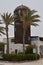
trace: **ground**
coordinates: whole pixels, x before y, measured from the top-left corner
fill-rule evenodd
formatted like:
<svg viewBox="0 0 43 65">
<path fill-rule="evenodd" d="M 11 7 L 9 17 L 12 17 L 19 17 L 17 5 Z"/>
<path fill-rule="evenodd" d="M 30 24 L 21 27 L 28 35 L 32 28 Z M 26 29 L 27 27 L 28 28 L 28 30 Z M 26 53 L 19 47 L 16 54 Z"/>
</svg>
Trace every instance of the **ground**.
<svg viewBox="0 0 43 65">
<path fill-rule="evenodd" d="M 0 60 L 0 65 L 43 65 L 43 57 L 42 59 L 34 61 L 28 62 L 22 62 L 18 63 L 20 62 L 14 62 L 16 63 L 12 62 L 14 63 L 10 62 L 6 61 L 7 62 L 1 61 Z"/>
</svg>

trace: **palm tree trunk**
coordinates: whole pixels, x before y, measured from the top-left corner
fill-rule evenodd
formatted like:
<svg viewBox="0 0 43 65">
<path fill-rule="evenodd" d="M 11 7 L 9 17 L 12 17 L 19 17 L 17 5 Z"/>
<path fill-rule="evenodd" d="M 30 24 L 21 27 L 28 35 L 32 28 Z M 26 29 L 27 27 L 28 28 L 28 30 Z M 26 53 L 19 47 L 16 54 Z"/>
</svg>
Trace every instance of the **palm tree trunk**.
<svg viewBox="0 0 43 65">
<path fill-rule="evenodd" d="M 6 25 L 6 30 L 7 42 L 7 52 L 9 55 L 9 42 L 8 31 L 8 27 Z"/>
<path fill-rule="evenodd" d="M 14 24 L 14 45 L 15 43 L 15 22 Z"/>
<path fill-rule="evenodd" d="M 29 44 L 31 44 L 31 27 L 29 25 L 28 30 L 29 30 L 28 35 L 29 33 L 28 38 Z"/>
<path fill-rule="evenodd" d="M 29 44 L 31 44 L 31 31 L 30 24 L 28 28 L 29 32 Z"/>
<path fill-rule="evenodd" d="M 25 30 L 23 28 L 23 53 L 25 53 Z"/>
</svg>

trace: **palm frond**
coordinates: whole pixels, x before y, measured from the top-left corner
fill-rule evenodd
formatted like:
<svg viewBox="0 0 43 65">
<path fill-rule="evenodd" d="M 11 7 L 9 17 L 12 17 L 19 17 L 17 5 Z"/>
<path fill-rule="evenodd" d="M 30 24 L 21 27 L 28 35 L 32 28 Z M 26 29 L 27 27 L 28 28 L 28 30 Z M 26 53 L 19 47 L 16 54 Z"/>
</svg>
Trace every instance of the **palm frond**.
<svg viewBox="0 0 43 65">
<path fill-rule="evenodd" d="M 33 9 L 32 11 L 31 9 L 31 15 L 35 14 L 37 11 Z"/>
<path fill-rule="evenodd" d="M 1 33 L 0 36 L 2 36 Z"/>
<path fill-rule="evenodd" d="M 5 35 L 7 34 L 3 32 L 5 31 L 0 30 L 0 33 Z"/>
<path fill-rule="evenodd" d="M 40 18 L 40 16 L 38 15 L 32 15 L 31 17 L 32 19 L 36 18 Z"/>
<path fill-rule="evenodd" d="M 31 23 L 32 26 L 40 26 L 36 23 Z"/>
<path fill-rule="evenodd" d="M 11 13 L 7 13 L 9 12 L 5 13 L 2 15 L 1 15 L 3 22 L 4 20 L 5 25 L 8 25 L 13 22 L 13 15 L 12 17 Z"/>
<path fill-rule="evenodd" d="M 32 22 L 40 22 L 40 20 L 38 19 L 33 19 Z"/>
</svg>

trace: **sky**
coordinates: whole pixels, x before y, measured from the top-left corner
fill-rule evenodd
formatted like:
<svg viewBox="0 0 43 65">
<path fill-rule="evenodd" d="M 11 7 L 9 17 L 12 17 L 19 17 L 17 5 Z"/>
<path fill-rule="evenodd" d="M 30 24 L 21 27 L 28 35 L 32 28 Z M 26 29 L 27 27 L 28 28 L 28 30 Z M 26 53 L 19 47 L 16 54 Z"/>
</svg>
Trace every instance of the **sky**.
<svg viewBox="0 0 43 65">
<path fill-rule="evenodd" d="M 30 8 L 30 9 L 34 9 L 39 12 L 36 13 L 40 15 L 40 18 L 41 22 L 37 23 L 40 25 L 36 27 L 33 27 L 32 25 L 31 30 L 31 35 L 34 36 L 32 35 L 43 37 L 43 0 L 0 0 L 0 15 L 7 12 L 8 10 L 8 12 L 13 14 L 14 11 L 16 7 L 20 5 L 24 5 Z M 9 35 L 10 37 L 14 35 L 13 27 L 10 26 L 9 31 Z M 0 36 L 0 38 L 4 38 L 6 36 L 2 35 L 4 36 Z M 0 18 L 1 20 L 1 15 Z"/>
</svg>

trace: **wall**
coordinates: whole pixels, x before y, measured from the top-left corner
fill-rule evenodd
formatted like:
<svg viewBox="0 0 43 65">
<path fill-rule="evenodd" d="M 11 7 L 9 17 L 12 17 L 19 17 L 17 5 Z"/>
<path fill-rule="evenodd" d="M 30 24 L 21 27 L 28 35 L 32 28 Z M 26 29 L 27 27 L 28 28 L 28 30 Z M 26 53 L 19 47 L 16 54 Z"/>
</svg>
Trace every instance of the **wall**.
<svg viewBox="0 0 43 65">
<path fill-rule="evenodd" d="M 9 41 L 9 53 L 15 53 L 16 48 L 17 50 L 17 54 L 19 52 L 23 52 L 23 44 L 17 43 L 19 44 L 14 44 L 14 42 L 10 42 L 12 41 L 10 40 L 14 38 L 10 38 Z M 39 40 L 39 38 L 36 40 L 31 41 L 32 46 L 33 45 L 36 45 L 37 47 L 37 53 L 40 54 L 40 45 L 43 45 L 42 41 Z M 4 43 L 6 43 L 6 38 L 3 39 Z M 6 54 L 6 50 L 7 46 L 5 46 L 5 52 Z M 26 43 L 25 46 L 27 45 Z"/>
<path fill-rule="evenodd" d="M 40 54 L 40 46 L 43 46 L 43 41 L 41 41 L 40 42 L 39 37 L 37 41 L 32 41 L 32 45 L 36 45 L 37 47 L 37 53 Z"/>
<path fill-rule="evenodd" d="M 17 54 L 19 52 L 23 52 L 23 44 L 17 43 L 19 44 L 14 44 L 14 42 L 11 43 L 11 39 L 13 38 L 10 38 L 9 41 L 9 53 L 15 53 L 16 48 L 17 50 Z M 6 40 L 6 38 L 3 39 L 4 43 L 8 42 Z M 5 54 L 6 52 L 7 46 L 5 46 Z"/>
</svg>

